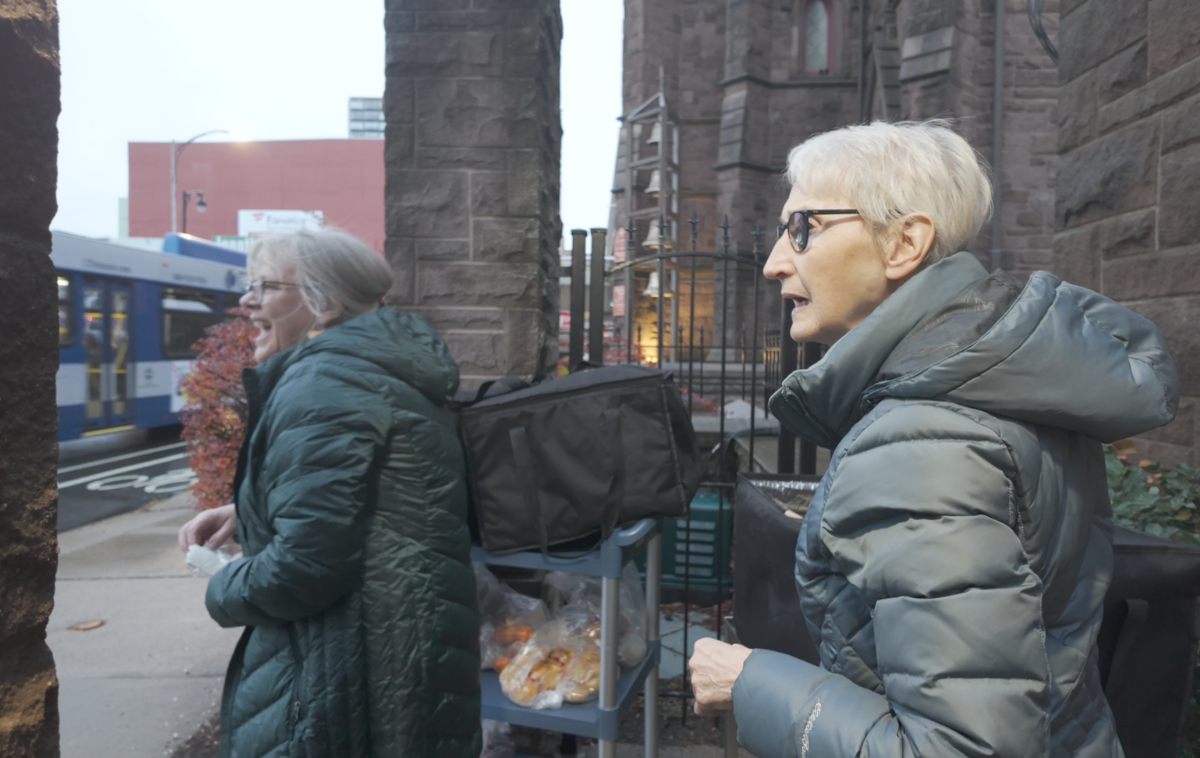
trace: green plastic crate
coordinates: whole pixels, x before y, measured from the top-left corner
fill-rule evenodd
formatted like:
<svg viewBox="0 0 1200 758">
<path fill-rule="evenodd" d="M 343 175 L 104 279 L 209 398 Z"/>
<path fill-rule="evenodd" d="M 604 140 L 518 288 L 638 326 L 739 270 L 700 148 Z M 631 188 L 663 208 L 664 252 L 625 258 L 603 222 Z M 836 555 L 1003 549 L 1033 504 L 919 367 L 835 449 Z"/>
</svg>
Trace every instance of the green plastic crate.
<svg viewBox="0 0 1200 758">
<path fill-rule="evenodd" d="M 729 563 L 733 519 L 731 501 L 726 497 L 719 531 L 720 496 L 717 492 L 703 491 L 696 494 L 690 504 L 688 518 L 663 518 L 662 569 L 661 586 L 665 589 L 682 590 L 686 586 L 691 590 L 714 592 L 718 589 L 718 566 L 720 568 L 722 590 L 727 594 L 732 587 Z M 645 569 L 644 557 L 638 556 L 637 561 L 638 570 L 644 575 Z"/>
</svg>

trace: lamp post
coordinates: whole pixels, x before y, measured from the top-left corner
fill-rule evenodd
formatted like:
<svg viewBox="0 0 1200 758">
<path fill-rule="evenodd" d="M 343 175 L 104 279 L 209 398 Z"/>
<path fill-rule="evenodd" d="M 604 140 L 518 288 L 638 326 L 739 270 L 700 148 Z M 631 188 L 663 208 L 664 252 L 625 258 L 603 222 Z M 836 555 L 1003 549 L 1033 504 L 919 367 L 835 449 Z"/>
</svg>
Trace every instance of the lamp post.
<svg viewBox="0 0 1200 758">
<path fill-rule="evenodd" d="M 196 210 L 201 213 L 205 212 L 207 205 L 204 199 L 203 191 L 183 191 L 182 226 L 182 233 L 186 235 L 187 223 L 186 218 L 188 205 L 192 197 L 197 197 Z"/>
<path fill-rule="evenodd" d="M 185 142 L 177 145 L 173 139 L 171 143 L 171 172 L 170 176 L 171 208 L 171 229 L 173 233 L 178 231 L 177 222 L 177 168 L 178 158 L 183 149 L 196 140 L 208 135 L 220 133 L 229 134 L 229 130 L 217 129 L 197 134 Z"/>
</svg>

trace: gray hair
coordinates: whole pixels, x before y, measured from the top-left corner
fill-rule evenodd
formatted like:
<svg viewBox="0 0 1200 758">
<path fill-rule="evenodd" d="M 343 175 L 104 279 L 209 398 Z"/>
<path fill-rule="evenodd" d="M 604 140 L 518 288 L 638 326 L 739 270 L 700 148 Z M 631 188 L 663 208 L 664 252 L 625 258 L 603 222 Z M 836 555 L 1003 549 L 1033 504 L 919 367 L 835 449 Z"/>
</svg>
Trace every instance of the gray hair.
<svg viewBox="0 0 1200 758">
<path fill-rule="evenodd" d="M 254 242 L 247 253 L 247 269 L 252 270 L 260 264 L 276 265 L 289 264 L 294 266 L 303 303 L 314 316 L 341 306 L 344 320 L 377 310 L 384 296 L 392 286 L 394 276 L 392 270 L 380 255 L 355 237 L 335 229 L 324 228 L 263 237 Z"/>
<path fill-rule="evenodd" d="M 933 218 L 935 237 L 926 262 L 931 263 L 966 247 L 992 213 L 992 192 L 987 169 L 974 149 L 952 129 L 949 121 L 938 119 L 923 122 L 875 123 L 847 127 L 815 136 L 789 151 L 786 177 L 808 195 L 844 199 L 856 207 L 881 240 L 886 236 L 895 220 L 911 213 L 924 213 Z"/>
</svg>

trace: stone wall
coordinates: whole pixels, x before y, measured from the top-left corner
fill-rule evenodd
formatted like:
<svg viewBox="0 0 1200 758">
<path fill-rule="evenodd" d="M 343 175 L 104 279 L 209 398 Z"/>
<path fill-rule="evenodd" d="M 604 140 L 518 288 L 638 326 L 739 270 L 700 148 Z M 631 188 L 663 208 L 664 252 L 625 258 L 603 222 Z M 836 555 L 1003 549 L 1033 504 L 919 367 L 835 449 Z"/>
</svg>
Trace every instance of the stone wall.
<svg viewBox="0 0 1200 758">
<path fill-rule="evenodd" d="M 56 211 L 57 118 L 59 113 L 58 17 L 53 0 L 0 0 L 0 320 L 5 338 L 0 343 L 0 653 L 0 755 L 10 758 L 59 756 L 58 686 L 52 654 L 46 643 L 46 626 L 53 603 L 57 556 L 56 425 L 55 376 L 58 361 L 55 277 L 50 258 L 51 239 L 48 227 Z"/>
<path fill-rule="evenodd" d="M 558 255 L 561 225 L 558 214 L 561 125 L 559 109 L 559 57 L 562 28 L 558 0 L 387 0 L 385 23 L 387 35 L 386 132 L 386 256 L 396 272 L 397 284 L 387 298 L 392 307 L 426 316 L 445 337 L 459 365 L 465 388 L 504 374 L 529 375 L 549 371 L 557 361 Z"/>
<path fill-rule="evenodd" d="M 1195 205 L 1200 193 L 1200 14 L 1194 0 L 1062 0 L 1060 78 L 1059 165 L 1054 266 L 1059 275 L 1121 301 L 1154 321 L 1164 333 L 1176 362 L 1183 396 L 1177 421 L 1138 440 L 1141 457 L 1200 465 L 1200 434 L 1196 410 L 1200 394 L 1200 217 Z"/>
<path fill-rule="evenodd" d="M 1002 226 L 998 245 L 1002 253 L 999 267 L 1020 277 L 1052 265 L 1056 166 L 1057 80 L 1056 67 L 1035 36 L 1027 16 L 1025 0 L 1005 0 L 1005 49 L 1001 163 L 992 167 L 999 179 L 997 206 Z M 991 166 L 993 162 L 993 115 L 996 0 L 902 0 L 896 7 L 902 56 L 901 73 L 901 119 L 953 118 L 959 131 Z M 970 248 L 988 266 L 992 228 L 989 222 Z M 1042 16 L 1047 32 L 1053 35 L 1057 27 L 1058 2 L 1047 0 Z M 942 44 L 949 45 L 940 59 L 936 51 Z"/>
<path fill-rule="evenodd" d="M 728 216 L 733 251 L 744 256 L 753 247 L 752 228 L 761 223 L 766 247 L 773 243 L 775 220 L 788 191 L 782 176 L 788 150 L 815 134 L 862 121 L 946 117 L 990 163 L 992 153 L 995 22 L 995 0 L 885 0 L 869 3 L 865 24 L 856 0 L 832 0 L 830 9 L 830 68 L 822 74 L 804 71 L 805 0 L 626 0 L 624 103 L 627 112 L 657 91 L 661 66 L 668 104 L 681 127 L 680 222 L 696 211 L 701 220 L 700 250 L 720 247 L 720 221 Z M 1006 0 L 1003 157 L 1000 169 L 1001 267 L 1019 276 L 1052 266 L 1057 118 L 1057 72 L 1029 26 L 1024 0 Z M 778 320 L 776 288 L 762 288 L 755 303 L 752 269 L 740 266 L 724 300 L 716 287 L 717 325 L 726 306 L 730 331 L 751 323 L 757 304 L 760 325 Z M 900 73 L 892 66 L 887 82 L 876 65 L 876 28 L 884 26 L 886 13 L 893 19 Z M 612 231 L 625 226 L 623 142 L 618 158 Z M 992 243 L 989 225 L 970 247 L 987 264 Z M 1058 0 L 1047 0 L 1042 16 L 1051 35 L 1057 30 Z M 889 112 L 882 107 L 886 97 L 893 104 Z"/>
</svg>

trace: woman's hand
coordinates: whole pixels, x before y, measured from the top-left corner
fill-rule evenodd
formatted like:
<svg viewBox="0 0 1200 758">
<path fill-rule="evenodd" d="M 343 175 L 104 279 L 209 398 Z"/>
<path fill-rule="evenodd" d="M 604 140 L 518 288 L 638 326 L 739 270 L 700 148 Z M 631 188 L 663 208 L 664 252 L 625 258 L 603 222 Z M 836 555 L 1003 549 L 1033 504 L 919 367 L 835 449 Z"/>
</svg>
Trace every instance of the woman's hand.
<svg viewBox="0 0 1200 758">
<path fill-rule="evenodd" d="M 178 545 L 185 554 L 192 544 L 200 544 L 215 550 L 228 541 L 236 530 L 235 505 L 230 504 L 203 511 L 181 527 L 178 533 Z"/>
<path fill-rule="evenodd" d="M 745 661 L 753 651 L 741 645 L 732 645 L 708 638 L 696 640 L 693 655 L 689 662 L 695 698 L 694 709 L 695 713 L 702 716 L 716 716 L 733 710 L 732 688 L 743 668 Z"/>
</svg>

